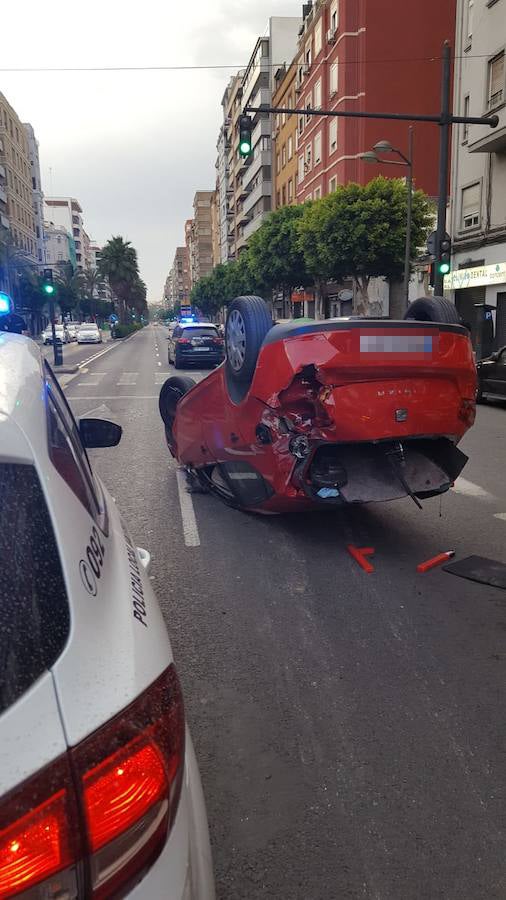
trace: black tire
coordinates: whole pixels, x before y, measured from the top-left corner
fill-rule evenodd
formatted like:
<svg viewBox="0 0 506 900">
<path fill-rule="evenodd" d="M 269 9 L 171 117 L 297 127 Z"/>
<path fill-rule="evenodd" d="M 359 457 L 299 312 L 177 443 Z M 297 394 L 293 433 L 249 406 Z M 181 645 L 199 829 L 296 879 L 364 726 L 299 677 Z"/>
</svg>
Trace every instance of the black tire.
<svg viewBox="0 0 506 900">
<path fill-rule="evenodd" d="M 194 379 L 184 376 L 172 376 L 166 380 L 161 389 L 159 399 L 159 409 L 161 417 L 166 427 L 168 433 L 171 431 L 176 412 L 177 403 L 196 383 Z"/>
<path fill-rule="evenodd" d="M 260 348 L 266 335 L 272 326 L 272 319 L 267 305 L 263 299 L 257 296 L 242 296 L 233 300 L 229 307 L 225 329 L 226 361 L 227 376 L 231 382 L 249 385 L 253 376 Z"/>
<path fill-rule="evenodd" d="M 182 368 L 182 365 L 181 360 L 176 349 L 174 356 L 174 369 L 178 369 Z"/>
<path fill-rule="evenodd" d="M 439 297 L 422 297 L 412 302 L 409 306 L 404 316 L 404 320 L 411 320 L 423 322 L 430 322 L 461 325 L 461 320 L 454 304 L 445 298 Z"/>
<path fill-rule="evenodd" d="M 478 404 L 482 404 L 486 403 L 486 399 L 483 395 L 482 389 L 480 384 L 478 382 L 478 385 L 476 397 L 476 403 Z"/>
</svg>

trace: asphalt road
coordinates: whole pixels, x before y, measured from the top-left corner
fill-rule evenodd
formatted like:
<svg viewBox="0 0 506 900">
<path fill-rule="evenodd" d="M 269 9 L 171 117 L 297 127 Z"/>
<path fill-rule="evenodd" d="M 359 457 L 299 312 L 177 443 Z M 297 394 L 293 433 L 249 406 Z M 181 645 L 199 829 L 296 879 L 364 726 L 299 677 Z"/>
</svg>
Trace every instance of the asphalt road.
<svg viewBox="0 0 506 900">
<path fill-rule="evenodd" d="M 82 364 L 108 346 L 111 342 L 109 338 L 109 332 L 104 332 L 102 344 L 79 344 L 75 341 L 63 345 L 63 364 L 65 367 L 78 365 Z M 41 347 L 43 354 L 52 365 L 54 358 L 54 353 L 52 345 L 46 345 Z"/>
<path fill-rule="evenodd" d="M 153 553 L 152 576 L 170 631 L 206 792 L 219 900 L 366 898 L 373 900 L 504 900 L 506 893 L 506 592 L 453 577 L 439 569 L 417 575 L 416 564 L 443 550 L 456 549 L 459 558 L 476 553 L 506 562 L 506 406 L 480 406 L 476 424 L 461 446 L 471 456 L 464 477 L 446 497 L 426 502 L 421 512 L 409 500 L 308 516 L 258 517 L 233 511 L 208 494 L 191 494 L 196 526 L 184 539 L 176 465 L 168 456 L 156 400 L 167 371 L 165 329 L 150 326 L 123 344 L 115 345 L 68 382 L 66 392 L 77 416 L 90 412 L 112 418 L 124 426 L 124 437 L 118 448 L 92 452 L 92 460 L 125 514 L 137 543 Z M 374 575 L 365 575 L 344 550 L 347 542 L 376 547 Z"/>
</svg>

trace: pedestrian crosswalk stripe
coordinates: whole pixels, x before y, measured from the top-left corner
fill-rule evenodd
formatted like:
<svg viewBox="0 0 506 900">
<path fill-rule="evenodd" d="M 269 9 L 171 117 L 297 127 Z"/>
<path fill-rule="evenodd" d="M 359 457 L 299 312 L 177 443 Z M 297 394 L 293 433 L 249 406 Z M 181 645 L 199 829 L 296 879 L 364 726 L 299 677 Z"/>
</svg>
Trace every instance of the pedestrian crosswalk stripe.
<svg viewBox="0 0 506 900">
<path fill-rule="evenodd" d="M 82 375 L 82 381 L 77 382 L 77 386 L 98 386 L 107 373 L 99 373 L 95 372 L 88 375 Z"/>
<path fill-rule="evenodd" d="M 128 385 L 135 385 L 138 377 L 138 372 L 123 372 L 119 381 L 117 382 L 117 386 Z"/>
</svg>

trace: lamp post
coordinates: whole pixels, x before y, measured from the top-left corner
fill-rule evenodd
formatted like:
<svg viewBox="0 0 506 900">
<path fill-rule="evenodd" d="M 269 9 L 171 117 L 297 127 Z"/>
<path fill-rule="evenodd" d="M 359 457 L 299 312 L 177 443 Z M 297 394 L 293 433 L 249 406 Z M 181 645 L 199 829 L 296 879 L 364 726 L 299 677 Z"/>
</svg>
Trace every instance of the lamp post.
<svg viewBox="0 0 506 900">
<path fill-rule="evenodd" d="M 404 267 L 404 293 L 406 310 L 409 303 L 410 264 L 411 248 L 412 202 L 413 140 L 413 128 L 411 125 L 408 130 L 408 156 L 404 155 L 401 151 L 391 145 L 387 140 L 377 141 L 372 150 L 361 153 L 360 158 L 366 162 L 383 165 L 398 165 L 405 166 L 407 170 L 406 182 L 407 190 L 407 210 L 406 233 Z M 400 158 L 396 161 L 383 159 L 377 154 L 394 153 Z"/>
</svg>

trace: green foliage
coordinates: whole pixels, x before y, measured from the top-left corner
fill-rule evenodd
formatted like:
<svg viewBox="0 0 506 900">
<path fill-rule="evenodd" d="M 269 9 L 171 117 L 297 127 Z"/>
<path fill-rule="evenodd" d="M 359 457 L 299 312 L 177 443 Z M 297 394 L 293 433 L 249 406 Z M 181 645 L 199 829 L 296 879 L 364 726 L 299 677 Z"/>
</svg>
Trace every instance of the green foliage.
<svg viewBox="0 0 506 900">
<path fill-rule="evenodd" d="M 305 258 L 299 242 L 299 224 L 305 212 L 305 205 L 282 207 L 270 214 L 259 229 L 252 235 L 248 245 L 248 258 L 249 270 L 253 281 L 266 291 L 281 288 L 290 293 L 294 287 L 310 285 L 313 280 L 307 270 Z"/>
<path fill-rule="evenodd" d="M 108 278 L 112 290 L 119 302 L 120 319 L 125 323 L 127 318 L 126 308 L 130 301 L 134 307 L 139 301 L 142 283 L 140 279 L 136 252 L 129 241 L 125 241 L 121 236 L 114 236 L 103 247 L 99 263 L 100 276 Z"/>
<path fill-rule="evenodd" d="M 367 311 L 367 291 L 370 278 L 377 277 L 399 279 L 403 273 L 406 229 L 407 191 L 403 180 L 386 178 L 381 176 L 362 186 L 352 183 L 340 186 L 330 195 L 307 207 L 299 224 L 299 243 L 309 271 L 315 280 L 353 278 L 363 299 Z M 420 191 L 413 193 L 411 245 L 413 259 L 426 239 L 431 223 L 431 205 L 427 196 Z"/>
<path fill-rule="evenodd" d="M 114 339 L 118 339 L 127 337 L 137 331 L 141 329 L 143 325 L 139 323 L 119 324 L 118 322 L 111 330 L 111 337 Z"/>
</svg>

